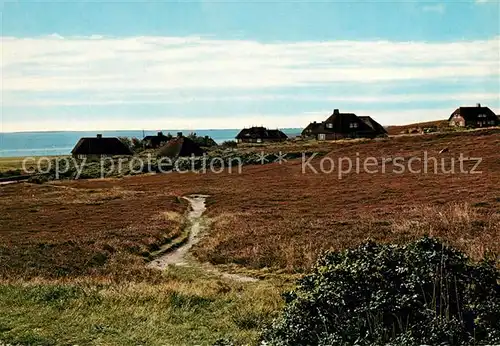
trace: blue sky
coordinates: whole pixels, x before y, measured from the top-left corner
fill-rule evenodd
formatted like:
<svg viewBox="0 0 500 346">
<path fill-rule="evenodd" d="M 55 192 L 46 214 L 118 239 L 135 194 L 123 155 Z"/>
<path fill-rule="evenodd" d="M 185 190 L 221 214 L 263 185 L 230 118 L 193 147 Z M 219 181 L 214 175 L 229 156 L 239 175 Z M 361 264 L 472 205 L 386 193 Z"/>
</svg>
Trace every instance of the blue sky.
<svg viewBox="0 0 500 346">
<path fill-rule="evenodd" d="M 472 1 L 446 1 L 418 2 L 405 1 L 311 2 L 298 1 L 250 2 L 225 1 L 155 2 L 5 2 L 2 9 L 2 119 L 0 131 L 153 129 L 184 128 L 236 128 L 253 125 L 276 127 L 304 127 L 311 121 L 325 119 L 334 108 L 371 116 L 386 125 L 446 118 L 457 106 L 481 103 L 500 113 L 500 3 L 496 1 Z"/>
</svg>

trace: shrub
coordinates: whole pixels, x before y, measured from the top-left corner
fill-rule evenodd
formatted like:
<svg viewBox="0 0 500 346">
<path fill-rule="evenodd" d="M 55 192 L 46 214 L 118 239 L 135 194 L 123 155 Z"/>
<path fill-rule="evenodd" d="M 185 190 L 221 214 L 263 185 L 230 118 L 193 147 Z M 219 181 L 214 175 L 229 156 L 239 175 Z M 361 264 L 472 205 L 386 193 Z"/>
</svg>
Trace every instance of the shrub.
<svg viewBox="0 0 500 346">
<path fill-rule="evenodd" d="M 144 141 L 135 137 L 130 138 L 128 137 L 118 137 L 118 139 L 134 153 L 138 153 L 144 150 Z"/>
<path fill-rule="evenodd" d="M 486 260 L 477 264 L 471 263 L 465 255 L 430 238 L 424 238 L 404 246 L 390 245 L 380 245 L 370 242 L 357 248 L 340 252 L 328 252 L 319 259 L 311 274 L 300 280 L 295 290 L 284 295 L 286 304 L 283 313 L 262 335 L 262 340 L 271 345 L 352 345 L 392 344 L 403 345 L 436 344 L 464 345 L 475 343 L 500 344 L 500 291 L 499 284 L 500 274 L 494 263 Z"/>
<path fill-rule="evenodd" d="M 49 181 L 49 177 L 46 175 L 37 175 L 30 177 L 28 180 L 28 182 L 36 184 L 41 184 L 45 183 Z"/>
<path fill-rule="evenodd" d="M 19 176 L 24 172 L 20 169 L 10 169 L 12 170 L 3 171 L 5 172 L 0 172 L 0 178 L 4 178 L 11 177 Z"/>
<path fill-rule="evenodd" d="M 237 142 L 235 141 L 230 140 L 228 141 L 224 141 L 221 145 L 222 147 L 227 148 L 236 148 L 237 146 Z"/>
<path fill-rule="evenodd" d="M 194 141 L 197 144 L 202 147 L 216 147 L 217 145 L 217 143 L 211 137 L 207 136 L 199 136 L 195 133 L 190 133 L 187 137 Z"/>
</svg>

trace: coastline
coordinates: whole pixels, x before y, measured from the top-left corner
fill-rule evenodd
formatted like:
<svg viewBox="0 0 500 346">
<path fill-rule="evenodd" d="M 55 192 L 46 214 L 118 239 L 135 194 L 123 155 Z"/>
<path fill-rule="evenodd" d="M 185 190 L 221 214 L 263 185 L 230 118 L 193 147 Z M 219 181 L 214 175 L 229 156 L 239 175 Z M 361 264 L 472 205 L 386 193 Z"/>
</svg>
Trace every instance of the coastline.
<svg viewBox="0 0 500 346">
<path fill-rule="evenodd" d="M 107 137 L 131 137 L 144 138 L 142 136 L 153 135 L 160 131 L 173 134 L 179 132 L 183 132 L 184 134 L 195 133 L 200 136 L 208 136 L 212 138 L 219 144 L 225 141 L 234 140 L 234 138 L 240 130 L 238 129 L 212 129 L 208 130 L 158 130 L 154 131 L 132 130 L 102 131 L 97 130 L 93 131 L 61 131 L 39 132 L 0 132 L 0 158 L 14 158 L 36 156 L 53 156 L 68 155 L 74 146 L 81 137 L 94 137 L 98 132 Z M 287 128 L 282 130 L 288 135 L 295 135 L 301 132 L 302 128 Z"/>
</svg>

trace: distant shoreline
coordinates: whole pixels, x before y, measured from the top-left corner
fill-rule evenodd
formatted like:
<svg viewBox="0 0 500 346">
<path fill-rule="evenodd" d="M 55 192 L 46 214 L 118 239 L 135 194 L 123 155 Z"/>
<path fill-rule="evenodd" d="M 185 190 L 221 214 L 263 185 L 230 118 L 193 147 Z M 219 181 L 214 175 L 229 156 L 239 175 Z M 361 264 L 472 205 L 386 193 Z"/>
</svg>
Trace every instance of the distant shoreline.
<svg viewBox="0 0 500 346">
<path fill-rule="evenodd" d="M 0 131 L 0 135 L 7 134 L 46 134 L 53 133 L 51 134 L 64 133 L 90 133 L 88 132 L 97 133 L 108 133 L 131 132 L 142 133 L 143 131 L 147 134 L 148 133 L 156 133 L 160 131 L 167 133 L 169 132 L 174 133 L 181 132 L 185 133 L 198 132 L 205 132 L 228 131 L 240 131 L 240 128 L 229 128 L 225 129 L 167 129 L 169 130 L 162 129 L 158 129 L 154 130 L 150 129 L 142 129 L 138 130 L 136 129 L 128 130 L 124 129 L 112 130 L 98 130 L 100 129 L 92 130 L 51 130 L 29 131 L 8 131 L 6 132 Z M 302 131 L 303 128 L 279 127 L 277 129 L 285 131 L 298 130 Z M 269 127 L 270 129 L 274 129 L 273 127 Z"/>
<path fill-rule="evenodd" d="M 81 137 L 93 137 L 98 133 L 104 136 L 115 137 L 134 137 L 141 138 L 148 135 L 153 135 L 160 131 L 166 134 L 170 133 L 174 135 L 178 132 L 182 132 L 186 135 L 190 133 L 195 133 L 200 136 L 208 136 L 212 138 L 219 144 L 225 141 L 234 140 L 236 135 L 242 129 L 220 129 L 168 130 L 159 129 L 157 130 L 111 130 L 101 131 L 97 130 L 93 131 L 44 131 L 22 132 L 0 132 L 0 158 L 40 156 L 52 156 L 69 155 L 73 147 Z M 281 130 L 288 135 L 297 135 L 301 133 L 302 128 L 282 128 Z"/>
</svg>

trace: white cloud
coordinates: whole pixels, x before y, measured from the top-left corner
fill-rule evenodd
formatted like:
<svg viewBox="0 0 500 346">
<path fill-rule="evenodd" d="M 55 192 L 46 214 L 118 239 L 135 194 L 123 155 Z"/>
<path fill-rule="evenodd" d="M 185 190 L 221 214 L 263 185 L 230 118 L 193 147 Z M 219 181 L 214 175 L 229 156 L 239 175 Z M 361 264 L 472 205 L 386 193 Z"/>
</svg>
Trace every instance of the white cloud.
<svg viewBox="0 0 500 346">
<path fill-rule="evenodd" d="M 10 108 L 0 123 L 0 131 L 43 130 L 71 130 L 159 128 L 203 128 L 203 123 L 212 128 L 237 128 L 253 124 L 274 127 L 305 127 L 309 121 L 322 120 L 332 109 L 312 109 L 312 113 L 283 114 L 269 109 L 266 115 L 242 112 L 237 117 L 189 116 L 182 112 L 184 103 L 197 102 L 203 107 L 203 102 L 276 100 L 279 104 L 291 99 L 299 101 L 318 101 L 326 107 L 335 102 L 347 102 L 359 108 L 350 111 L 373 116 L 383 124 L 395 124 L 444 118 L 452 109 L 408 109 L 396 110 L 389 105 L 400 102 L 437 101 L 453 101 L 459 104 L 472 104 L 489 101 L 499 106 L 499 91 L 481 87 L 475 92 L 450 92 L 443 90 L 435 94 L 434 90 L 405 94 L 384 94 L 379 84 L 390 85 L 393 91 L 402 82 L 409 84 L 431 84 L 445 81 L 465 84 L 470 80 L 480 81 L 500 79 L 499 38 L 484 40 L 437 43 L 423 42 L 357 41 L 267 43 L 245 40 L 218 40 L 195 37 L 138 37 L 118 38 L 97 36 L 87 37 L 62 37 L 56 34 L 47 37 L 25 38 L 3 37 L 1 69 L 3 105 Z M 120 118 L 115 110 L 112 117 L 103 114 L 101 119 L 88 121 L 81 111 L 64 110 L 64 121 L 56 116 L 36 123 L 32 120 L 36 114 L 20 114 L 24 107 L 52 107 L 86 105 L 104 105 L 165 104 L 178 103 L 179 107 L 164 117 L 131 119 L 129 115 Z M 328 95 L 303 92 L 319 86 L 327 86 L 340 83 L 365 85 L 372 91 L 368 94 L 351 89 L 340 94 Z M 302 91 L 296 95 L 279 92 L 281 88 L 296 87 Z M 379 105 L 375 111 L 366 111 L 371 103 Z"/>
<path fill-rule="evenodd" d="M 246 127 L 253 125 L 261 125 L 271 128 L 277 128 L 296 127 L 314 120 L 317 113 L 289 115 L 290 114 L 258 114 L 248 113 L 229 119 L 226 117 L 195 117 L 188 118 L 180 116 L 174 116 L 170 115 L 154 119 L 131 119 L 116 117 L 121 119 L 117 124 L 116 119 L 111 119 L 104 117 L 100 119 L 90 121 L 84 118 L 78 117 L 65 119 L 64 124 L 59 120 L 46 120 L 38 122 L 18 120 L 10 122 L 0 122 L 0 132 L 39 131 L 92 131 L 98 129 L 101 131 L 111 130 L 134 130 L 143 129 L 147 130 L 168 129 L 198 130 L 203 128 L 216 129 L 234 129 Z M 200 124 L 210 124 L 210 126 L 204 126 Z M 326 113 L 321 115 L 322 119 Z"/>
<path fill-rule="evenodd" d="M 241 94 L 233 95 L 223 95 L 201 96 L 188 93 L 178 94 L 156 92 L 150 93 L 140 93 L 128 94 L 126 99 L 121 93 L 110 92 L 89 98 L 69 99 L 61 98 L 56 95 L 51 97 L 46 95 L 38 97 L 8 95 L 5 99 L 4 105 L 11 107 L 23 107 L 28 106 L 43 107 L 66 106 L 103 105 L 136 105 L 177 104 L 223 102 L 258 101 L 279 101 L 284 102 L 292 98 L 296 101 L 345 102 L 360 104 L 389 104 L 411 102 L 428 102 L 451 101 L 463 104 L 474 104 L 480 102 L 500 103 L 500 93 L 466 93 L 462 92 L 454 93 L 428 93 L 424 94 L 418 93 L 413 94 L 343 95 L 324 96 L 311 94 L 307 95 L 302 94 L 294 95 L 275 93 L 246 94 L 243 90 Z"/>
<path fill-rule="evenodd" d="M 2 37 L 2 78 L 4 91 L 49 91 L 53 92 L 73 90 L 92 92 L 107 90 L 136 91 L 140 90 L 159 91 L 186 89 L 198 89 L 231 88 L 248 89 L 313 85 L 320 83 L 343 82 L 372 83 L 384 81 L 431 80 L 454 78 L 489 77 L 499 75 L 498 57 L 499 45 L 498 38 L 480 41 L 445 43 L 371 41 L 366 42 L 352 41 L 278 43 L 262 43 L 253 41 L 215 40 L 193 37 L 139 37 L 127 38 L 79 37 L 63 38 L 56 36 L 34 38 L 22 38 Z"/>
<path fill-rule="evenodd" d="M 193 130 L 207 128 L 212 128 L 222 129 L 227 128 L 234 129 L 257 125 L 261 125 L 271 128 L 289 128 L 304 127 L 312 121 L 321 121 L 327 118 L 332 109 L 324 109 L 311 112 L 301 113 L 292 115 L 288 114 L 255 114 L 251 113 L 241 114 L 228 120 L 228 117 L 203 117 L 189 118 L 173 116 L 167 116 L 157 119 L 121 119 L 118 125 L 115 120 L 103 118 L 90 122 L 86 119 L 81 117 L 65 119 L 64 124 L 59 120 L 46 120 L 38 122 L 28 121 L 3 122 L 0 126 L 0 131 L 5 132 L 30 131 L 90 131 L 98 129 L 102 131 L 111 130 L 132 130 L 145 129 L 149 130 L 162 129 L 176 129 Z M 450 113 L 450 109 L 421 109 L 406 111 L 391 110 L 385 111 L 358 111 L 354 109 L 350 110 L 360 115 L 372 116 L 384 125 L 406 124 L 408 117 L 417 116 L 424 120 L 430 120 L 441 119 Z M 210 127 L 204 127 L 199 124 L 210 124 Z"/>
</svg>

